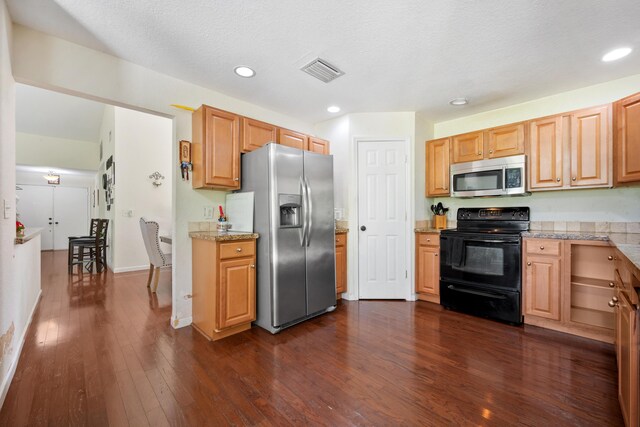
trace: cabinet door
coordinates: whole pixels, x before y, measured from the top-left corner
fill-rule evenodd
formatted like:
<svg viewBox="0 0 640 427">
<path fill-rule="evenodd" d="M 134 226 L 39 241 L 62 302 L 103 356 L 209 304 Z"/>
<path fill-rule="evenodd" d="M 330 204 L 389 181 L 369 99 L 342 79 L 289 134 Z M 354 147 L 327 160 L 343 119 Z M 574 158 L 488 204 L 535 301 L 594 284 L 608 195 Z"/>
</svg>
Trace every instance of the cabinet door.
<svg viewBox="0 0 640 427">
<path fill-rule="evenodd" d="M 449 168 L 450 158 L 450 138 L 435 140 L 426 142 L 426 196 L 432 196 L 449 195 L 450 172 Z"/>
<path fill-rule="evenodd" d="M 421 293 L 425 293 L 439 296 L 440 261 L 439 256 L 439 247 L 418 246 L 417 251 L 417 264 L 416 287 L 416 292 Z"/>
<path fill-rule="evenodd" d="M 623 99 L 614 104 L 614 140 L 615 152 L 614 157 L 615 179 L 616 183 L 621 183 L 636 182 L 640 181 L 640 93 Z"/>
<path fill-rule="evenodd" d="M 304 150 L 308 150 L 308 136 L 304 134 L 284 129 L 278 129 L 278 143 L 287 146 Z"/>
<path fill-rule="evenodd" d="M 529 164 L 529 184 L 532 191 L 537 189 L 560 188 L 563 186 L 563 154 L 562 131 L 562 120 L 561 116 L 558 116 L 549 118 L 528 122 L 530 139 L 529 144 L 530 145 L 528 162 Z"/>
<path fill-rule="evenodd" d="M 525 138 L 525 127 L 524 123 L 519 123 L 491 129 L 487 132 L 488 158 L 495 158 L 515 155 L 524 154 Z"/>
<path fill-rule="evenodd" d="M 239 134 L 240 117 L 234 114 L 208 107 L 205 108 L 203 152 L 204 172 L 204 186 L 221 187 L 232 189 L 240 189 L 240 167 Z"/>
<path fill-rule="evenodd" d="M 329 154 L 329 141 L 328 141 L 313 137 L 309 137 L 308 150 L 312 152 L 323 154 Z"/>
<path fill-rule="evenodd" d="M 481 131 L 455 136 L 451 138 L 452 149 L 453 151 L 452 163 L 459 163 L 480 160 L 484 158 L 484 139 L 483 132 Z"/>
<path fill-rule="evenodd" d="M 606 185 L 610 184 L 609 175 L 609 160 L 611 156 L 610 147 L 610 135 L 609 126 L 610 106 L 605 106 L 579 111 L 571 115 L 571 186 L 583 186 Z"/>
<path fill-rule="evenodd" d="M 637 319 L 636 320 L 637 312 L 629 302 L 625 293 L 619 291 L 618 296 L 619 301 L 616 309 L 617 331 L 618 342 L 616 342 L 616 346 L 619 359 L 618 382 L 618 396 L 624 420 L 627 426 L 638 426 L 638 331 L 636 331 Z"/>
<path fill-rule="evenodd" d="M 338 244 L 335 249 L 336 275 L 336 291 L 338 294 L 346 292 L 346 248 L 343 244 Z"/>
<path fill-rule="evenodd" d="M 220 282 L 218 300 L 218 322 L 217 329 L 222 329 L 236 325 L 250 322 L 255 320 L 255 258 L 243 258 L 239 259 L 230 259 L 220 261 Z"/>
<path fill-rule="evenodd" d="M 242 138 L 241 151 L 244 153 L 252 151 L 270 142 L 276 142 L 277 138 L 277 127 L 273 125 L 252 119 L 242 117 Z"/>
<path fill-rule="evenodd" d="M 526 256 L 526 270 L 524 291 L 525 309 L 525 315 L 533 315 L 554 320 L 560 320 L 561 307 L 560 303 L 561 281 L 561 258 L 551 257 Z"/>
</svg>

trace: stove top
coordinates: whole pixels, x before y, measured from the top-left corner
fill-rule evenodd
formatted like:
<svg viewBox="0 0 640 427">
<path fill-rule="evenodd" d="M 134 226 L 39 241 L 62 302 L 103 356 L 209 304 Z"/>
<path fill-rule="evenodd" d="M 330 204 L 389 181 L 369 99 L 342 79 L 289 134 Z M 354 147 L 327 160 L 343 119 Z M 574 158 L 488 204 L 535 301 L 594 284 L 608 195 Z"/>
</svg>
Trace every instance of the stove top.
<svg viewBox="0 0 640 427">
<path fill-rule="evenodd" d="M 447 230 L 447 232 L 473 232 L 493 234 L 518 234 L 529 229 L 530 208 L 526 207 L 504 207 L 502 208 L 459 208 L 457 212 L 457 229 L 451 230 Z"/>
</svg>

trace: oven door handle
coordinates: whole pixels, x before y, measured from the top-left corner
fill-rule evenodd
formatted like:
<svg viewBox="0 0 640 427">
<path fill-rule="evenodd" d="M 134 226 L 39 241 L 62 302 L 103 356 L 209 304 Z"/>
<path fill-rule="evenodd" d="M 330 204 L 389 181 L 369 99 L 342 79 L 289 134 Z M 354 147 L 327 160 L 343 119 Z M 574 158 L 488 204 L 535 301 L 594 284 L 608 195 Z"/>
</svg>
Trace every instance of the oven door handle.
<svg viewBox="0 0 640 427">
<path fill-rule="evenodd" d="M 499 299 L 503 300 L 507 298 L 506 296 L 497 294 L 479 291 L 467 289 L 459 288 L 453 285 L 448 285 L 447 288 L 454 291 L 476 295 L 495 299 Z"/>
<path fill-rule="evenodd" d="M 514 244 L 519 244 L 521 240 L 495 240 L 475 239 L 466 239 L 465 237 L 464 242 L 470 242 L 485 243 Z"/>
</svg>

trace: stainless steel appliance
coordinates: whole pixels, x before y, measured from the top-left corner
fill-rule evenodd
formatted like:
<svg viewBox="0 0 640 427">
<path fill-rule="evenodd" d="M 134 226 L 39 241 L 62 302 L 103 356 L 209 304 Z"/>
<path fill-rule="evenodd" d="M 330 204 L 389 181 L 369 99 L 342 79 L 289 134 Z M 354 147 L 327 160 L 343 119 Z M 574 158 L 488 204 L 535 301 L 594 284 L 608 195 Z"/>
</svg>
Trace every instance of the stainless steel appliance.
<svg viewBox="0 0 640 427">
<path fill-rule="evenodd" d="M 255 324 L 273 333 L 312 317 L 334 309 L 336 304 L 333 185 L 333 157 L 271 143 L 242 156 L 242 192 L 254 191 L 254 229 L 260 236 L 257 242 L 257 317 Z"/>
<path fill-rule="evenodd" d="M 491 318 L 515 324 L 522 324 L 521 297 L 522 291 L 521 274 L 522 246 L 520 233 L 529 229 L 529 207 L 509 207 L 507 208 L 459 208 L 457 214 L 457 229 L 441 231 L 440 268 L 440 290 L 441 304 L 448 308 L 479 316 Z"/>
<path fill-rule="evenodd" d="M 450 166 L 451 180 L 451 197 L 498 196 L 526 195 L 526 161 L 525 154 L 507 157 L 454 164 Z"/>
</svg>

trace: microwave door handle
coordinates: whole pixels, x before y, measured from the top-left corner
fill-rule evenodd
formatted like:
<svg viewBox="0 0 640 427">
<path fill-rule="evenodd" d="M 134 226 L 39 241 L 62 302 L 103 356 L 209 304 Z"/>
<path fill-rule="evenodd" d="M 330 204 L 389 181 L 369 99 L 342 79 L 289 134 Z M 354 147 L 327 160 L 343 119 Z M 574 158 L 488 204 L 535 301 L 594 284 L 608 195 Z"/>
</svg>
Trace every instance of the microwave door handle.
<svg viewBox="0 0 640 427">
<path fill-rule="evenodd" d="M 502 190 L 503 194 L 507 195 L 506 180 L 506 169 L 507 169 L 506 165 L 502 167 L 502 179 L 503 177 Z"/>
</svg>

